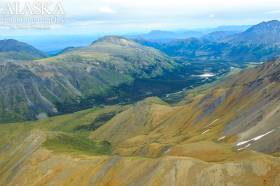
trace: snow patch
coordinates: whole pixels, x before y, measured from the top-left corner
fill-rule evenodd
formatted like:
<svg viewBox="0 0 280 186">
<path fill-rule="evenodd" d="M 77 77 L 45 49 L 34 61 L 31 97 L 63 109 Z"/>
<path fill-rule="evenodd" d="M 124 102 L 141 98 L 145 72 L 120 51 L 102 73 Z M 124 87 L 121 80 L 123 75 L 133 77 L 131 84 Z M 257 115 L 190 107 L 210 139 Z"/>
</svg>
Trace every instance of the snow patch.
<svg viewBox="0 0 280 186">
<path fill-rule="evenodd" d="M 197 76 L 203 78 L 208 78 L 213 77 L 216 75 L 212 73 L 205 73 Z"/>
<path fill-rule="evenodd" d="M 237 149 L 239 151 L 243 150 L 251 146 L 250 142 L 249 144 L 248 144 L 244 147 Z"/>
<path fill-rule="evenodd" d="M 274 132 L 274 129 L 264 134 L 258 136 L 252 139 L 252 140 L 256 141 L 271 133 Z"/>
<path fill-rule="evenodd" d="M 220 141 L 226 138 L 226 136 L 223 136 L 219 138 L 218 141 Z"/>
<path fill-rule="evenodd" d="M 252 140 L 246 140 L 248 141 L 244 141 L 237 143 L 237 146 L 241 146 L 251 141 Z"/>
<path fill-rule="evenodd" d="M 244 141 L 237 143 L 236 147 L 237 146 L 241 146 L 248 143 L 249 142 L 253 141 L 257 141 L 269 134 L 275 131 L 274 129 L 266 133 L 260 135 L 249 140 Z"/>
<path fill-rule="evenodd" d="M 204 134 L 210 131 L 210 129 L 207 130 L 201 133 L 202 134 Z"/>
<path fill-rule="evenodd" d="M 215 122 L 219 121 L 219 119 L 217 119 L 215 120 L 209 124 L 207 125 L 209 126 L 213 125 Z"/>
</svg>

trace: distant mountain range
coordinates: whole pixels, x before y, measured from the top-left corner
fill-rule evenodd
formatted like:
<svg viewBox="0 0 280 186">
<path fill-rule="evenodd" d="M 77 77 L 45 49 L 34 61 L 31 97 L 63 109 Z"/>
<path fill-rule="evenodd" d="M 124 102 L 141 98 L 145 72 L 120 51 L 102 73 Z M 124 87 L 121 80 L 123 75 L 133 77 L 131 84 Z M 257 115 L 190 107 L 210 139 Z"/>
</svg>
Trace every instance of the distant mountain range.
<svg viewBox="0 0 280 186">
<path fill-rule="evenodd" d="M 232 36 L 240 32 L 236 31 L 214 31 L 216 32 L 212 32 L 203 36 L 202 35 L 202 39 L 214 42 L 222 40 L 228 38 L 230 36 Z"/>
<path fill-rule="evenodd" d="M 87 33 L 89 34 L 77 35 L 34 35 L 16 36 L 12 38 L 26 43 L 27 43 L 48 54 L 49 55 L 54 55 L 58 53 L 65 48 L 72 47 L 81 47 L 89 45 L 92 41 L 96 40 L 104 35 L 98 34 L 93 34 Z M 204 35 L 212 32 L 221 31 L 231 32 L 232 31 L 237 32 L 241 32 L 247 29 L 250 26 L 244 25 L 240 26 L 236 25 L 234 26 L 222 26 L 214 28 L 198 29 L 191 30 L 183 29 L 175 31 L 157 30 L 152 31 L 148 33 L 130 34 L 122 35 L 125 37 L 130 39 L 134 39 L 140 37 L 143 39 L 150 39 L 166 41 L 170 41 L 170 39 L 185 39 L 191 37 L 200 37 Z M 10 36 L 0 36 L 1 40 L 10 38 Z"/>
<path fill-rule="evenodd" d="M 214 28 L 206 29 L 188 30 L 172 31 L 154 30 L 148 33 L 144 34 L 128 36 L 126 37 L 133 39 L 138 39 L 162 42 L 167 42 L 171 40 L 178 39 L 197 38 L 198 38 L 202 37 L 211 33 L 228 33 L 228 35 L 232 34 L 233 33 L 237 33 L 242 32 L 249 28 L 250 26 L 245 25 L 239 26 L 235 25 L 237 26 L 222 26 Z"/>
<path fill-rule="evenodd" d="M 136 39 L 143 39 L 166 42 L 167 41 L 175 39 L 184 39 L 192 37 L 199 37 L 203 36 L 203 32 L 195 31 L 181 31 L 177 32 L 173 31 L 167 31 L 155 30 L 145 34 L 132 36 L 128 36 L 129 38 Z"/>
<path fill-rule="evenodd" d="M 244 32 L 232 36 L 225 39 L 224 42 L 227 42 L 238 45 L 240 44 L 253 45 L 257 45 L 276 46 L 280 46 L 280 22 L 276 20 L 275 20 L 267 22 L 263 22 L 257 25 L 253 26 Z"/>
<path fill-rule="evenodd" d="M 204 36 L 200 38 L 178 39 L 165 42 L 159 42 L 151 40 L 136 39 L 139 43 L 156 48 L 164 52 L 169 55 L 177 58 L 182 60 L 197 61 L 225 61 L 238 63 L 247 62 L 255 62 L 271 60 L 277 58 L 280 54 L 279 40 L 280 40 L 279 34 L 280 32 L 280 22 L 275 20 L 274 21 L 264 22 L 257 25 L 253 26 L 245 31 L 240 33 L 226 32 L 214 32 Z"/>
<path fill-rule="evenodd" d="M 243 32 L 251 27 L 253 25 L 228 25 L 224 26 L 219 26 L 215 28 L 205 29 L 204 29 L 207 33 L 216 32 L 222 31 L 223 32 Z"/>
</svg>

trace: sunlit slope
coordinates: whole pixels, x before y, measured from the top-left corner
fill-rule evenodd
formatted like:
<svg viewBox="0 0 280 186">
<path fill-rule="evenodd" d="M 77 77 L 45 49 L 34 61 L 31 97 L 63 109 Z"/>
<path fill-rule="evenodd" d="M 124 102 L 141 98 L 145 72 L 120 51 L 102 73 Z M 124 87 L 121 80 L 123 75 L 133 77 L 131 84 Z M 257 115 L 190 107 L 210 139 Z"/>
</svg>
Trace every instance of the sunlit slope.
<svg viewBox="0 0 280 186">
<path fill-rule="evenodd" d="M 155 103 L 147 100 L 120 114 L 107 123 L 92 134 L 92 138 L 106 140 L 115 144 L 115 151 L 121 154 L 128 155 L 149 155 L 153 156 L 164 153 L 168 153 L 179 144 L 182 149 L 185 143 L 187 148 L 189 143 L 199 143 L 206 140 L 215 143 L 228 143 L 235 149 L 240 151 L 250 149 L 270 153 L 278 153 L 280 144 L 275 142 L 279 141 L 280 136 L 279 109 L 279 97 L 280 87 L 279 83 L 280 63 L 278 60 L 277 62 L 271 63 L 245 71 L 233 76 L 209 90 L 199 93 L 192 91 L 186 99 L 186 101 L 179 106 L 172 107 L 162 104 Z"/>
<path fill-rule="evenodd" d="M 107 107 L 93 110 L 89 110 L 69 115 L 61 116 L 41 121 L 29 123 L 1 125 L 0 162 L 0 185 L 80 185 L 167 185 L 205 185 L 209 184 L 218 185 L 232 184 L 243 185 L 277 185 L 278 183 L 280 164 L 279 158 L 248 151 L 244 152 L 238 152 L 230 148 L 228 144 L 222 142 L 221 144 L 209 141 L 202 141 L 195 144 L 189 143 L 185 145 L 185 155 L 180 150 L 180 145 L 178 145 L 168 152 L 157 158 L 149 158 L 145 156 L 118 156 L 110 150 L 114 145 L 103 141 L 91 140 L 87 137 L 91 130 L 80 131 L 81 126 L 89 126 L 103 116 L 110 113 L 117 113 L 127 109 L 119 107 Z M 216 159 L 209 159 L 213 151 L 217 155 Z M 149 100 L 153 102 L 146 101 L 146 104 L 155 104 L 155 101 Z M 231 158 L 224 155 L 231 155 Z M 217 159 L 222 157 L 226 159 Z"/>
<path fill-rule="evenodd" d="M 258 186 L 267 185 L 272 185 L 277 186 L 279 182 L 279 161 L 266 157 L 256 155 L 236 162 L 218 163 L 209 163 L 186 157 L 176 157 L 170 156 L 154 159 L 150 159 L 138 157 L 99 156 L 85 157 L 73 157 L 63 154 L 57 155 L 43 149 L 36 151 L 33 155 L 27 158 L 22 164 L 19 169 L 14 169 L 12 175 L 7 182 L 2 182 L 6 185 L 63 185 L 67 186 L 72 185 L 95 185 L 102 186 L 106 185 L 115 186 L 133 186 L 137 185 L 141 186 L 146 185 L 161 186 L 180 185 L 196 185 L 200 186 L 209 185 L 216 185 L 220 186 L 228 184 L 237 185 L 254 185 Z"/>
<path fill-rule="evenodd" d="M 52 118 L 34 122 L 30 122 L 9 124 L 4 124 L 0 125 L 0 171 L 0 185 L 6 185 L 13 176 L 17 175 L 17 171 L 21 171 L 24 166 L 29 166 L 30 160 L 29 158 L 33 158 L 38 153 L 47 149 L 49 152 L 53 152 L 52 156 L 57 156 L 54 154 L 65 154 L 73 156 L 96 156 L 111 155 L 111 144 L 105 141 L 94 141 L 88 138 L 91 131 L 96 129 L 116 115 L 126 109 L 128 107 L 114 106 L 110 107 L 97 108 L 78 112 L 73 114 L 55 117 Z M 48 154 L 43 154 L 42 161 L 47 160 L 43 158 Z"/>
<path fill-rule="evenodd" d="M 169 105 L 158 98 L 149 98 L 132 105 L 123 106 L 101 107 L 67 115 L 50 118 L 41 121 L 0 125 L 0 185 L 108 185 L 112 186 L 127 185 L 131 186 L 140 185 L 166 186 L 173 185 L 196 185 L 200 186 L 209 185 L 253 185 L 260 186 L 271 185 L 278 186 L 280 182 L 279 135 L 279 78 L 280 62 L 276 61 L 234 75 L 208 89 L 199 88 L 190 91 L 184 101 L 175 106 Z"/>
<path fill-rule="evenodd" d="M 51 115 L 76 111 L 91 107 L 106 102 L 118 100 L 120 95 L 117 89 L 123 85 L 129 85 L 136 79 L 147 79 L 159 76 L 174 69 L 176 64 L 166 56 L 154 49 L 142 46 L 132 41 L 116 36 L 109 36 L 100 39 L 87 47 L 71 50 L 54 57 L 34 61 L 19 63 L 5 62 L 0 64 L 0 117 L 0 122 L 6 122 L 19 121 L 29 119 L 43 118 L 47 115 Z"/>
</svg>

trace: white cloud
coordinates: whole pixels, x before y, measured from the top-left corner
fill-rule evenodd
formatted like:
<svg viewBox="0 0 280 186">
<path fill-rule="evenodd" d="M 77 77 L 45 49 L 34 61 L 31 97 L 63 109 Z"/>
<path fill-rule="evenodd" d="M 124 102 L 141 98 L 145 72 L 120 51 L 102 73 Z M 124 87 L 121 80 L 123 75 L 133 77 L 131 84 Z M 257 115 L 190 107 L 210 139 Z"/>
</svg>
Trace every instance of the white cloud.
<svg viewBox="0 0 280 186">
<path fill-rule="evenodd" d="M 280 10 L 273 10 L 265 12 L 265 14 L 280 14 Z"/>
<path fill-rule="evenodd" d="M 112 14 L 116 12 L 111 8 L 107 6 L 102 6 L 104 7 L 99 8 L 99 12 L 101 13 L 110 14 Z"/>
<path fill-rule="evenodd" d="M 253 11 L 258 11 L 259 14 L 267 11 L 276 9 L 276 10 L 280 9 L 280 4 L 279 0 L 207 0 L 160 0 L 93 0 L 82 0 L 78 1 L 74 0 L 68 0 L 64 2 L 65 10 L 69 16 L 73 16 L 80 15 L 78 16 L 88 15 L 86 16 L 101 14 L 113 14 L 119 16 L 119 18 L 130 19 L 139 19 L 162 18 L 174 19 L 184 17 L 185 19 L 199 16 L 212 15 L 209 17 L 217 16 L 218 14 L 225 13 L 233 17 L 238 16 L 244 12 L 248 12 L 246 16 L 249 17 L 249 16 L 253 18 L 256 15 L 249 15 Z"/>
<path fill-rule="evenodd" d="M 210 14 L 209 13 L 208 18 L 215 18 L 216 17 L 215 14 Z"/>
<path fill-rule="evenodd" d="M 66 13 L 66 19 L 65 30 L 70 31 L 74 30 L 73 27 L 76 26 L 78 31 L 82 27 L 87 27 L 92 29 L 83 29 L 90 32 L 117 31 L 126 31 L 131 32 L 142 30 L 163 29 L 167 30 L 174 29 L 190 29 L 200 27 L 211 27 L 223 25 L 248 24 L 255 24 L 259 22 L 274 19 L 279 19 L 280 9 L 280 4 L 279 0 L 78 0 L 63 0 L 63 6 Z M 58 0 L 49 0 L 53 2 Z"/>
</svg>

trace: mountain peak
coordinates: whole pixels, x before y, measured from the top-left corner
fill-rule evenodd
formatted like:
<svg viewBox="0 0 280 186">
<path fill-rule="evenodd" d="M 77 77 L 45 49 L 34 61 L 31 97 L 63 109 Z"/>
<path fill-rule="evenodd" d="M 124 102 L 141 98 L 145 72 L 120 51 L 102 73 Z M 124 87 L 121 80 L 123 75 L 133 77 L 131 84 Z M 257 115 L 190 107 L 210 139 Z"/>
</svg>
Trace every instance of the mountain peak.
<svg viewBox="0 0 280 186">
<path fill-rule="evenodd" d="M 6 39 L 4 40 L 0 40 L 0 52 L 4 57 L 4 59 L 18 59 L 18 58 L 22 60 L 23 59 L 36 59 L 46 57 L 46 55 L 42 52 L 30 45 L 26 43 L 22 42 L 12 39 Z M 12 53 L 14 54 L 11 54 Z"/>
<path fill-rule="evenodd" d="M 271 20 L 273 21 L 262 22 L 254 26 L 253 26 L 244 32 L 241 33 L 236 35 L 232 38 L 230 42 L 237 44 L 244 43 L 251 45 L 263 45 L 276 46 L 280 45 L 280 22 L 277 20 Z"/>
<path fill-rule="evenodd" d="M 31 47 L 31 46 L 23 42 L 18 41 L 14 39 L 3 39 L 5 40 L 0 40 L 0 51 L 14 51 L 14 50 L 18 48 L 16 47 Z"/>
<path fill-rule="evenodd" d="M 3 42 L 20 42 L 14 39 L 4 39 L 0 41 Z"/>
<path fill-rule="evenodd" d="M 280 21 L 276 20 L 271 20 L 269 21 L 265 21 L 259 24 L 280 24 Z"/>
<path fill-rule="evenodd" d="M 276 20 L 270 20 L 272 21 L 262 22 L 248 29 L 247 32 L 256 30 L 258 31 L 262 31 L 266 30 L 269 31 L 271 29 L 275 30 L 276 29 L 280 29 L 280 21 Z"/>
<path fill-rule="evenodd" d="M 121 36 L 109 35 L 110 36 L 105 36 L 93 42 L 92 45 L 94 45 L 98 43 L 109 43 L 117 45 L 125 46 L 129 46 L 137 44 L 136 43 L 126 38 Z"/>
</svg>

